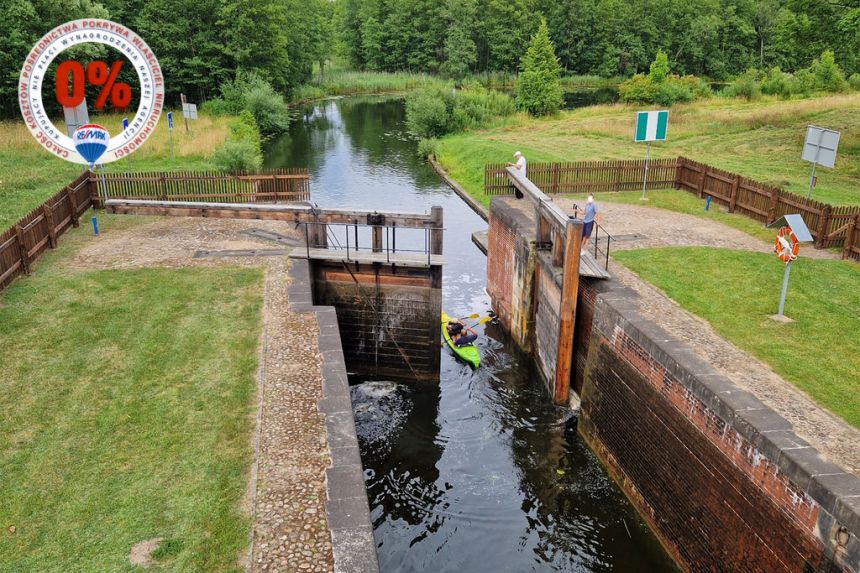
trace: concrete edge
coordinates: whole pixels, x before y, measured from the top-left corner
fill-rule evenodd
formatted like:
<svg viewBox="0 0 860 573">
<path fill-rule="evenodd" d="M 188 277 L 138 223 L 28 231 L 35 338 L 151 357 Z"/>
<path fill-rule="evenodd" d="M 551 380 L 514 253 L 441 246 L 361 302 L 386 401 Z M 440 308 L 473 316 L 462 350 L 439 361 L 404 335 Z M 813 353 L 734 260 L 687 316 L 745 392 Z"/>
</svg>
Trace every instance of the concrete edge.
<svg viewBox="0 0 860 573">
<path fill-rule="evenodd" d="M 597 295 L 596 306 L 605 305 L 610 312 L 596 313 L 595 327 L 600 328 L 608 337 L 612 335 L 610 314 L 625 324 L 625 332 L 639 344 L 647 348 L 675 379 L 770 462 L 787 478 L 850 533 L 848 553 L 860 561 L 860 539 L 860 479 L 825 458 L 815 449 L 794 433 L 791 424 L 763 403 L 752 393 L 739 387 L 696 355 L 688 344 L 677 339 L 660 327 L 640 314 L 637 303 L 638 295 L 629 288 L 609 286 Z M 826 538 L 830 532 L 821 532 Z"/>
<path fill-rule="evenodd" d="M 456 194 L 475 212 L 486 221 L 489 222 L 489 215 L 488 210 L 475 200 L 460 184 L 450 177 L 441 165 L 436 161 L 434 157 L 430 157 L 428 160 L 430 164 L 435 171 Z"/>
<path fill-rule="evenodd" d="M 331 466 L 326 469 L 326 519 L 331 536 L 335 573 L 379 573 L 379 566 L 358 442 L 356 434 L 347 374 L 334 306 L 314 306 L 311 286 L 310 267 L 307 260 L 293 259 L 289 274 L 293 281 L 288 290 L 291 310 L 295 312 L 314 312 L 320 331 L 318 342 L 321 361 L 322 388 L 323 396 L 318 405 L 319 411 L 325 415 L 326 438 L 331 458 Z"/>
</svg>

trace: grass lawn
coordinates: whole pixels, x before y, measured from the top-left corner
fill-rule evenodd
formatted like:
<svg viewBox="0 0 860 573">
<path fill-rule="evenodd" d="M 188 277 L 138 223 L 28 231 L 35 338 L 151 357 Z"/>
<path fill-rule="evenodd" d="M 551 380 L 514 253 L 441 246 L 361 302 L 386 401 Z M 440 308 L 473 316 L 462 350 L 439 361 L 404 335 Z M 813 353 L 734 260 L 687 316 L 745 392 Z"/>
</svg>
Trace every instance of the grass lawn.
<svg viewBox="0 0 860 573">
<path fill-rule="evenodd" d="M 0 123 L 0 231 L 4 230 L 75 178 L 85 167 L 56 158 L 39 146 L 21 121 Z M 223 143 L 229 131 L 230 118 L 214 118 L 202 115 L 193 125 L 194 133 L 186 133 L 179 113 L 173 112 L 176 119 L 174 131 L 174 159 L 170 158 L 170 145 L 166 117 L 162 118 L 156 131 L 141 149 L 133 154 L 131 167 L 136 171 L 157 171 L 215 169 L 209 160 L 213 152 Z M 106 127 L 111 134 L 121 131 L 122 115 L 103 115 L 91 119 Z M 128 169 L 128 161 L 122 160 L 106 165 L 107 171 L 122 171 Z M 58 127 L 65 129 L 60 121 Z"/>
<path fill-rule="evenodd" d="M 790 101 L 767 98 L 754 102 L 716 97 L 700 102 L 673 106 L 670 112 L 668 141 L 651 145 L 654 158 L 673 158 L 681 155 L 761 181 L 782 186 L 791 192 L 806 194 L 811 166 L 799 158 L 807 124 L 814 124 L 842 130 L 835 170 L 821 169 L 813 198 L 834 204 L 860 204 L 860 93 L 856 93 Z M 557 117 L 531 119 L 522 115 L 509 119 L 490 129 L 445 137 L 439 143 L 437 157 L 448 172 L 471 193 L 485 204 L 489 201 L 482 193 L 484 164 L 511 161 L 514 150 L 521 150 L 530 162 L 626 159 L 644 159 L 644 146 L 632 142 L 634 112 L 644 108 L 620 104 L 588 107 L 560 113 Z"/>
<path fill-rule="evenodd" d="M 59 261 L 86 238 L 84 229 L 68 232 L 59 249 L 40 258 L 35 274 L 0 293 L 0 515 L 0 568 L 5 572 L 140 571 L 127 560 L 132 545 L 154 537 L 164 537 L 155 571 L 239 571 L 238 558 L 247 545 L 250 525 L 240 508 L 251 460 L 256 360 L 262 299 L 262 272 L 254 269 L 208 268 L 71 271 Z M 105 227 L 131 224 L 103 216 Z"/>
<path fill-rule="evenodd" d="M 789 324 L 776 323 L 767 317 L 777 313 L 784 266 L 774 255 L 719 249 L 690 247 L 634 250 L 615 253 L 614 258 L 663 291 L 687 310 L 707 320 L 719 334 L 768 364 L 779 374 L 807 393 L 817 402 L 856 427 L 860 427 L 860 303 L 860 265 L 846 261 L 802 259 L 793 264 L 784 313 L 796 321 Z"/>
<path fill-rule="evenodd" d="M 740 214 L 723 212 L 717 202 L 712 202 L 709 211 L 704 210 L 705 200 L 685 191 L 672 189 L 647 191 L 648 201 L 641 201 L 641 192 L 621 192 L 601 193 L 597 195 L 596 200 L 602 202 L 619 203 L 659 208 L 715 221 L 726 225 L 768 242 L 773 242 L 775 235 L 775 230 L 767 229 L 759 222 Z M 563 196 L 584 201 L 586 194 L 563 195 Z"/>
</svg>

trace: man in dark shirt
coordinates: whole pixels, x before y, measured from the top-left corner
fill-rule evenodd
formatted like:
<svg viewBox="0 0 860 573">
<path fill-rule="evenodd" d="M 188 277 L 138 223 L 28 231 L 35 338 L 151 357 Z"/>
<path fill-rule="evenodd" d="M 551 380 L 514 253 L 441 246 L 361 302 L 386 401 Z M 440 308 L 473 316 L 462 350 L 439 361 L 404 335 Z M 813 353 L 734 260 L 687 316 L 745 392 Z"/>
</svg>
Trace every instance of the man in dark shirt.
<svg viewBox="0 0 860 573">
<path fill-rule="evenodd" d="M 466 327 L 461 321 L 448 321 L 447 329 L 453 343 L 457 346 L 461 346 L 473 343 L 477 338 L 478 336 L 473 329 Z"/>
</svg>

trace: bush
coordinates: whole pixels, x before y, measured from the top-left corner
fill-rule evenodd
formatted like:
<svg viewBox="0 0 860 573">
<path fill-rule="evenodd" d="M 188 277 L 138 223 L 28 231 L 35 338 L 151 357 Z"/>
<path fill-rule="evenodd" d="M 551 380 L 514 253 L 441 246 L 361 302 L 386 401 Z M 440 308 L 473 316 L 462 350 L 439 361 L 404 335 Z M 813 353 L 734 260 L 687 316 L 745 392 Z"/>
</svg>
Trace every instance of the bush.
<svg viewBox="0 0 860 573">
<path fill-rule="evenodd" d="M 796 80 L 792 74 L 784 72 L 778 67 L 773 67 L 768 71 L 767 75 L 761 82 L 761 92 L 768 95 L 777 95 L 784 98 L 789 98 L 795 91 Z"/>
<path fill-rule="evenodd" d="M 421 139 L 418 144 L 417 151 L 419 157 L 423 159 L 427 159 L 436 155 L 438 148 L 438 139 L 432 138 L 427 139 Z"/>
<path fill-rule="evenodd" d="M 449 100 L 453 100 L 453 95 L 447 95 L 447 90 L 435 89 L 426 89 L 413 92 L 406 100 L 406 118 L 408 129 L 412 134 L 422 138 L 430 138 L 442 136 L 448 132 L 448 122 L 450 115 Z"/>
<path fill-rule="evenodd" d="M 270 136 L 284 132 L 289 128 L 290 119 L 289 108 L 283 97 L 275 91 L 269 83 L 261 79 L 257 79 L 244 91 L 245 108 L 252 113 L 262 134 L 266 136 Z"/>
<path fill-rule="evenodd" d="M 860 73 L 854 73 L 848 78 L 848 82 L 851 88 L 855 90 L 860 90 Z"/>
<path fill-rule="evenodd" d="M 262 158 L 259 152 L 252 142 L 244 140 L 229 140 L 213 154 L 213 162 L 220 170 L 232 173 L 243 171 L 254 171 L 259 169 L 262 164 Z"/>
<path fill-rule="evenodd" d="M 815 59 L 809 69 L 815 77 L 816 83 L 816 88 L 828 92 L 841 92 L 847 90 L 847 83 L 845 79 L 844 74 L 840 67 L 836 63 L 833 51 L 828 50 L 822 53 L 820 59 Z"/>
<path fill-rule="evenodd" d="M 243 110 L 239 115 L 237 119 L 230 123 L 230 128 L 231 132 L 229 139 L 235 141 L 247 141 L 253 144 L 258 154 L 261 153 L 261 135 L 255 119 L 249 110 Z"/>
<path fill-rule="evenodd" d="M 758 70 L 751 68 L 737 78 L 728 86 L 723 90 L 723 94 L 729 97 L 742 97 L 750 101 L 757 99 L 761 96 L 761 87 L 759 81 L 759 74 Z"/>
<path fill-rule="evenodd" d="M 794 80 L 792 86 L 793 93 L 800 94 L 804 96 L 809 96 L 816 90 L 816 80 L 815 76 L 809 68 L 805 68 L 797 71 L 794 75 Z"/>
<path fill-rule="evenodd" d="M 628 103 L 655 103 L 666 107 L 675 103 L 686 102 L 710 96 L 711 91 L 708 85 L 701 79 L 691 75 L 681 77 L 669 73 L 668 57 L 665 52 L 659 51 L 651 65 L 649 75 L 637 74 L 619 85 L 619 92 L 621 100 Z"/>
<path fill-rule="evenodd" d="M 484 127 L 496 118 L 512 115 L 517 109 L 509 95 L 475 85 L 471 85 L 459 90 L 451 88 L 428 88 L 411 93 L 406 100 L 406 116 L 408 129 L 412 134 L 422 138 L 439 137 L 446 134 Z"/>
<path fill-rule="evenodd" d="M 222 84 L 220 98 L 207 101 L 202 107 L 202 111 L 215 115 L 238 115 L 244 110 L 250 111 L 254 118 L 257 126 L 263 136 L 272 136 L 288 130 L 290 120 L 289 107 L 283 97 L 265 80 L 253 75 L 241 77 L 234 81 Z"/>
</svg>

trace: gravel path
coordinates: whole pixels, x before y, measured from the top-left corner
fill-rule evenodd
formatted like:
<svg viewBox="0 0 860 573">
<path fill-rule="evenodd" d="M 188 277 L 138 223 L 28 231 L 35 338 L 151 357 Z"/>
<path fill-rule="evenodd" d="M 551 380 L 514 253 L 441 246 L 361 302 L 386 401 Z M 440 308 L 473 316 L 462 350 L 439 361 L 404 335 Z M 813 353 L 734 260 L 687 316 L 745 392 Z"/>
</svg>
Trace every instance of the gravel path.
<svg viewBox="0 0 860 573">
<path fill-rule="evenodd" d="M 288 309 L 289 261 L 286 257 L 236 257 L 194 258 L 195 252 L 280 248 L 284 245 L 245 235 L 241 232 L 256 228 L 296 237 L 290 223 L 270 221 L 186 218 L 147 218 L 144 224 L 115 232 L 106 224 L 103 234 L 63 263 L 80 268 L 112 269 L 146 267 L 229 266 L 252 266 L 266 269 L 263 326 L 259 355 L 257 428 L 253 437 L 255 456 L 243 509 L 253 520 L 249 552 L 236 558 L 248 572 L 333 572 L 331 536 L 326 521 L 325 469 L 330 465 L 323 415 L 316 409 L 322 396 L 319 354 L 315 344 L 318 328 L 314 315 L 295 314 Z"/>
<path fill-rule="evenodd" d="M 711 220 L 652 207 L 605 202 L 601 202 L 597 199 L 602 217 L 601 225 L 613 236 L 618 236 L 620 240 L 612 242 L 611 250 L 618 250 L 678 246 L 706 246 L 769 253 L 773 252 L 773 244 L 749 235 L 741 231 Z M 828 250 L 819 250 L 809 246 L 802 246 L 799 256 L 820 259 L 840 259 L 839 255 Z M 557 199 L 556 203 L 569 212 L 572 212 L 573 201 L 568 199 Z M 635 239 L 630 235 L 639 235 Z"/>
<path fill-rule="evenodd" d="M 768 366 L 718 335 L 707 322 L 685 310 L 659 290 L 613 260 L 609 269 L 617 280 L 635 290 L 641 296 L 640 309 L 643 314 L 680 340 L 697 341 L 691 347 L 695 353 L 739 386 L 752 392 L 762 401 L 792 424 L 796 433 L 828 458 L 860 477 L 860 432 L 811 400 L 806 394 L 779 376 Z M 660 209 L 622 204 L 600 203 L 604 226 L 611 235 L 641 235 L 612 244 L 612 250 L 673 246 L 707 246 L 772 253 L 770 244 L 720 223 Z M 801 249 L 801 256 L 838 259 L 838 254 L 806 247 Z M 558 200 L 569 211 L 572 201 Z"/>
</svg>

